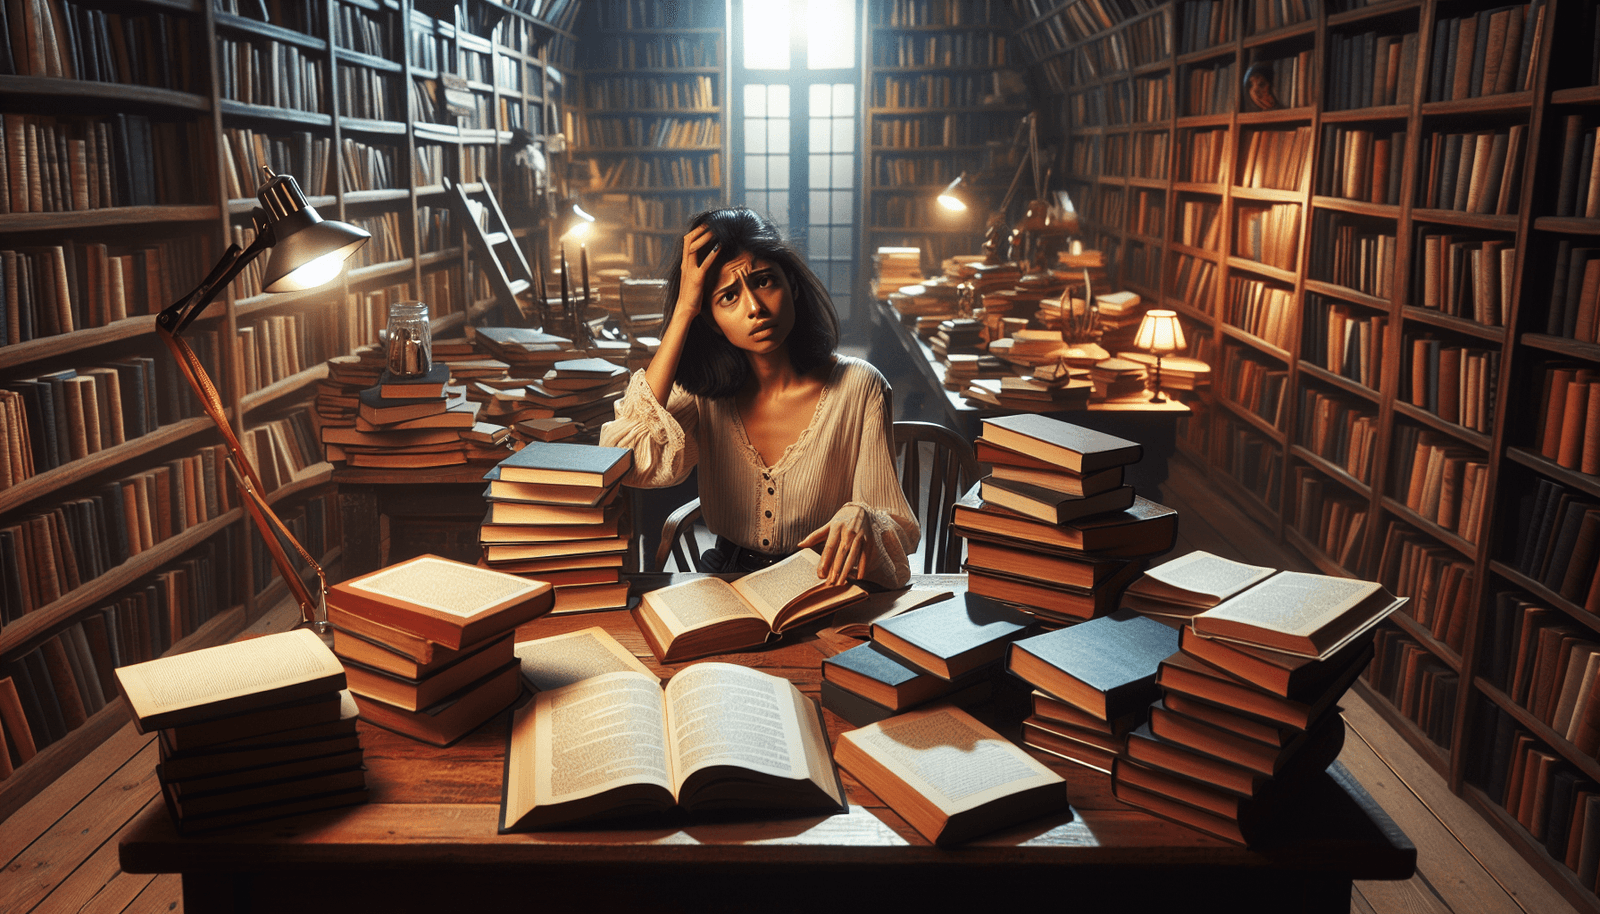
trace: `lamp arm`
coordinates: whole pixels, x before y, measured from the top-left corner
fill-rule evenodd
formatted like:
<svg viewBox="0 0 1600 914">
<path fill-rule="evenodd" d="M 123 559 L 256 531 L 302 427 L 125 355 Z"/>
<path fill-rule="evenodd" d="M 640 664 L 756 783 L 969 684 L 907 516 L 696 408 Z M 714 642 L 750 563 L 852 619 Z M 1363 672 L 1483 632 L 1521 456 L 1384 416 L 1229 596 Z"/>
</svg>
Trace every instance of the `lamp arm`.
<svg viewBox="0 0 1600 914">
<path fill-rule="evenodd" d="M 257 235 L 249 247 L 241 250 L 237 244 L 230 245 L 211 273 L 196 289 L 158 314 L 156 324 L 177 337 L 197 317 L 256 259 L 273 245 L 275 239 L 270 229 L 258 227 Z"/>
</svg>

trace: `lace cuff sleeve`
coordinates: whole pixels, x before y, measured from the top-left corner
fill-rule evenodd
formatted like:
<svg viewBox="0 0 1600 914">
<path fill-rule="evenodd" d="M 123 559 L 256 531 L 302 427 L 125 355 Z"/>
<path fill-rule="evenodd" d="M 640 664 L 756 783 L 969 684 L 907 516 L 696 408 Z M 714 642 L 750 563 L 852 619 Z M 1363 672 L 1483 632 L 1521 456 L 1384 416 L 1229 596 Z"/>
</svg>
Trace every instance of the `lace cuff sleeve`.
<svg viewBox="0 0 1600 914">
<path fill-rule="evenodd" d="M 615 407 L 615 419 L 601 427 L 600 445 L 631 448 L 633 455 L 634 467 L 623 480 L 626 485 L 652 488 L 672 485 L 682 481 L 697 462 L 698 452 L 695 436 L 697 425 L 697 404 L 695 398 L 674 384 L 667 406 L 660 405 L 648 384 L 643 369 L 634 373 L 625 394 Z"/>
</svg>

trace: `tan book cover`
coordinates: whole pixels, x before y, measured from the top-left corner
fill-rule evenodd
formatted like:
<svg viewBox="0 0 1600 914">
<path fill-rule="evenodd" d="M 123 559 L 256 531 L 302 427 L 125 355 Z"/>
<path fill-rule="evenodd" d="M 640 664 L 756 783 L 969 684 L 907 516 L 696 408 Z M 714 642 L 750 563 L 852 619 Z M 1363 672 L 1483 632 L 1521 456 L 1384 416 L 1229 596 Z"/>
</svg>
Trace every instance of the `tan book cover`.
<svg viewBox="0 0 1600 914">
<path fill-rule="evenodd" d="M 1066 781 L 1018 747 L 959 708 L 945 706 L 911 711 L 843 734 L 836 741 L 835 760 L 930 841 L 939 845 L 955 844 L 1004 827 L 1068 809 Z"/>
<path fill-rule="evenodd" d="M 331 650 L 309 628 L 290 631 L 221 645 L 118 668 L 116 672 L 137 729 L 142 732 L 212 719 L 345 688 L 344 670 Z"/>
<path fill-rule="evenodd" d="M 496 632 L 509 630 L 548 611 L 553 601 L 550 584 L 427 554 L 336 584 L 328 590 L 327 602 L 347 613 L 431 640 L 456 650 Z"/>
<path fill-rule="evenodd" d="M 669 663 L 735 649 L 756 646 L 794 626 L 819 617 L 865 597 L 867 592 L 853 584 L 832 585 L 818 579 L 816 569 L 822 557 L 813 549 L 805 549 L 767 568 L 730 582 L 714 577 L 696 578 L 646 593 L 632 614 L 659 661 Z"/>
<path fill-rule="evenodd" d="M 626 669 L 541 692 L 514 714 L 508 737 L 500 832 L 537 830 L 579 821 L 663 812 L 673 808 L 810 810 L 827 815 L 845 809 L 845 790 L 831 759 L 819 707 L 785 679 L 731 664 L 702 663 L 680 670 L 663 690 L 655 676 Z"/>
</svg>

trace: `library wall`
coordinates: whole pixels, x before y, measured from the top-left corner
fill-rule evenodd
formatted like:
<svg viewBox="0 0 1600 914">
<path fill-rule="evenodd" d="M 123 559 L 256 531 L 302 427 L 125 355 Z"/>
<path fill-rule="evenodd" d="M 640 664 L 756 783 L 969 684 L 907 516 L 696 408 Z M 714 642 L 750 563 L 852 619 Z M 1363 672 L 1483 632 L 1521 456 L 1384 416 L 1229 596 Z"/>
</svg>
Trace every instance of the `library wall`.
<svg viewBox="0 0 1600 914">
<path fill-rule="evenodd" d="M 1412 601 L 1386 628 L 1363 688 L 1418 751 L 1581 909 L 1600 910 L 1595 892 L 1600 850 L 1600 706 L 1591 699 L 1600 662 L 1600 403 L 1597 156 L 1600 28 L 1594 4 L 1567 0 L 1518 3 L 1198 0 L 1016 0 L 1020 41 L 1050 99 L 1040 111 L 1061 151 L 1058 168 L 1087 222 L 1086 235 L 1118 265 L 1122 284 L 1181 314 L 1196 355 L 1216 365 L 1222 379 L 1188 421 L 1180 443 L 1252 516 L 1327 572 L 1378 580 Z"/>
<path fill-rule="evenodd" d="M 155 334 L 154 315 L 197 285 L 229 243 L 248 245 L 262 166 L 294 176 L 322 216 L 359 225 L 373 235 L 336 284 L 303 293 L 264 294 L 261 258 L 185 334 L 221 391 L 235 432 L 262 476 L 276 510 L 326 567 L 338 568 L 340 535 L 330 465 L 323 461 L 311 401 L 329 359 L 375 341 L 391 300 L 427 300 L 437 335 L 448 335 L 492 308 L 449 209 L 443 181 L 491 182 L 535 243 L 548 192 L 512 161 L 511 130 L 524 127 L 540 141 L 558 122 L 547 63 L 571 66 L 573 0 L 424 2 L 420 0 L 141 0 L 105 5 L 46 0 L 8 7 L 9 27 L 0 37 L 0 272 L 5 304 L 0 329 L 0 714 L 9 741 L 0 750 L 0 819 L 15 810 L 127 720 L 110 671 L 118 665 L 224 641 L 286 596 L 256 530 L 245 520 L 217 432 Z"/>
</svg>

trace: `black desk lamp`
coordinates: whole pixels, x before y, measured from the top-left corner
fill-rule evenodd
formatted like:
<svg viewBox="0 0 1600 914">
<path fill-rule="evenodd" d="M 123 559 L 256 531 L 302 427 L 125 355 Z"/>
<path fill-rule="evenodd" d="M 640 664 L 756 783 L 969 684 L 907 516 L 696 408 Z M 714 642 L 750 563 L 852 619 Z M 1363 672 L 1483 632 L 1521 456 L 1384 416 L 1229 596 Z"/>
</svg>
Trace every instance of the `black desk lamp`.
<svg viewBox="0 0 1600 914">
<path fill-rule="evenodd" d="M 322 632 L 326 626 L 325 596 L 326 584 L 323 570 L 266 502 L 260 479 L 233 432 L 214 384 L 181 333 L 255 258 L 272 249 L 263 285 L 266 292 L 287 292 L 315 288 L 337 277 L 347 258 L 372 237 L 366 231 L 346 223 L 324 220 L 308 203 L 293 176 L 273 174 L 269 167 L 261 166 L 268 179 L 257 194 L 261 204 L 252 213 L 257 235 L 247 249 L 233 243 L 198 288 L 157 314 L 157 333 L 171 350 L 209 417 L 222 433 L 246 508 L 262 535 L 275 564 L 301 608 L 302 619 Z M 286 541 L 311 568 L 320 582 L 320 593 L 313 595 L 290 562 L 284 547 Z"/>
</svg>

